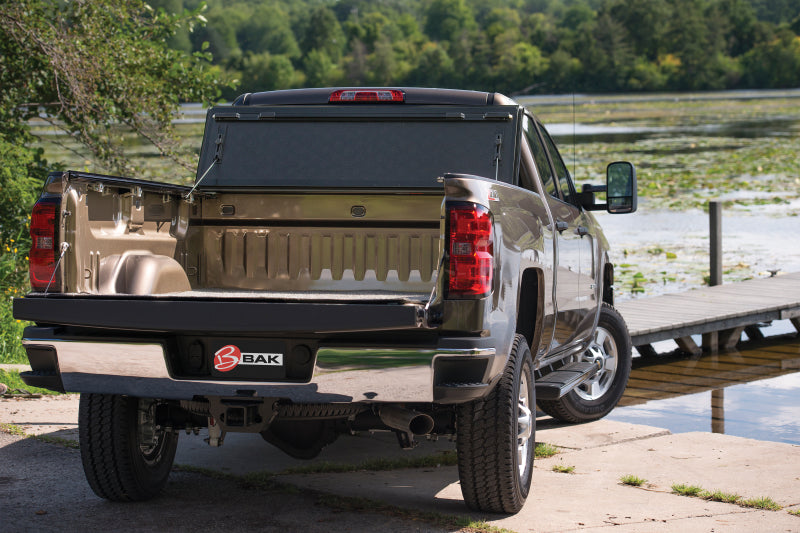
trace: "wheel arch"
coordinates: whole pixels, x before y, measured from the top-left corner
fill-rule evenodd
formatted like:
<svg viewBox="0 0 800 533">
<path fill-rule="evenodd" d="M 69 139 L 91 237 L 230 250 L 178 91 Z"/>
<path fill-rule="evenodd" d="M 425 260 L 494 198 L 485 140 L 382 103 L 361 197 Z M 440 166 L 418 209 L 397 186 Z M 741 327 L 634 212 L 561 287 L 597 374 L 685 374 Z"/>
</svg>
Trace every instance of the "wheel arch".
<svg viewBox="0 0 800 533">
<path fill-rule="evenodd" d="M 602 283 L 602 301 L 613 307 L 614 305 L 614 295 L 613 291 L 614 279 L 614 268 L 612 263 L 605 259 L 603 268 Z"/>
<path fill-rule="evenodd" d="M 518 300 L 515 332 L 524 336 L 531 350 L 532 354 L 536 353 L 541 339 L 542 332 L 544 301 L 544 292 L 543 273 L 539 268 L 527 268 L 522 272 L 518 294 Z"/>
</svg>

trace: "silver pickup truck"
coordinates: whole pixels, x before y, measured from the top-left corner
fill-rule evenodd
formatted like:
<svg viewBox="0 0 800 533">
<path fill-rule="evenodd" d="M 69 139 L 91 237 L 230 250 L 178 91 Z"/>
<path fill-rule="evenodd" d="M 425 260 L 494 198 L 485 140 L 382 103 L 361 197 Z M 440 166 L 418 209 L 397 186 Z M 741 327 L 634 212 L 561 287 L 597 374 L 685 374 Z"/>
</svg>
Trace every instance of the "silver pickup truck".
<svg viewBox="0 0 800 533">
<path fill-rule="evenodd" d="M 631 163 L 610 163 L 605 184 L 577 190 L 546 128 L 525 108 L 501 94 L 439 89 L 375 89 L 311 89 L 244 94 L 232 104 L 209 109 L 195 185 L 188 187 L 72 171 L 51 174 L 31 215 L 30 294 L 14 301 L 15 318 L 33 321 L 23 340 L 33 370 L 22 375 L 27 384 L 80 394 L 80 448 L 87 479 L 97 495 L 112 500 L 145 500 L 158 494 L 168 479 L 180 432 L 206 432 L 211 446 L 221 446 L 227 432 L 255 433 L 294 457 L 311 458 L 341 433 L 363 430 L 393 430 L 404 448 L 423 435 L 456 435 L 460 482 L 467 506 L 485 512 L 518 512 L 529 493 L 533 460 L 536 408 L 567 422 L 589 421 L 607 415 L 622 395 L 630 370 L 631 344 L 625 323 L 613 308 L 613 272 L 606 241 L 590 211 L 629 213 L 636 209 L 635 171 Z M 605 192 L 605 203 L 595 203 L 595 192 Z"/>
</svg>

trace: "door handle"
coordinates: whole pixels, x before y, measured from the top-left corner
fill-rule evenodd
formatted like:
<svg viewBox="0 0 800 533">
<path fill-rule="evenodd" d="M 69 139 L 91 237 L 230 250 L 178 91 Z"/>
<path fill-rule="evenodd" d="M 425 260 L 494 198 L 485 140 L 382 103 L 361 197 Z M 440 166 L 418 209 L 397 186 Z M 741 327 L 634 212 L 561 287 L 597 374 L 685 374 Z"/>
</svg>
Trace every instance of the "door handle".
<svg viewBox="0 0 800 533">
<path fill-rule="evenodd" d="M 556 230 L 560 232 L 562 232 L 567 229 L 568 229 L 569 225 L 568 223 L 563 221 L 557 220 L 555 224 Z"/>
</svg>

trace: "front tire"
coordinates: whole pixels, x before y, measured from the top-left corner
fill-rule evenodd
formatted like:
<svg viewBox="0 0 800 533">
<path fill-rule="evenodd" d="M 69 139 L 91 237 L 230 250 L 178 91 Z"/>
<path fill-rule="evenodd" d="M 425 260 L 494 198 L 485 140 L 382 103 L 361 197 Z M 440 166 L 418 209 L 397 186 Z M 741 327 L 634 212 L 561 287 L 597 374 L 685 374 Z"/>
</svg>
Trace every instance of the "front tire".
<svg viewBox="0 0 800 533">
<path fill-rule="evenodd" d="M 529 493 L 532 477 L 535 441 L 535 391 L 533 379 L 531 354 L 523 335 L 516 335 L 505 370 L 499 382 L 487 397 L 459 406 L 457 410 L 457 445 L 459 477 L 465 502 L 468 507 L 477 511 L 499 513 L 516 513 L 521 510 Z"/>
<path fill-rule="evenodd" d="M 570 392 L 558 400 L 541 400 L 538 405 L 544 412 L 561 421 L 573 423 L 589 422 L 604 417 L 615 407 L 625 390 L 631 369 L 631 342 L 629 332 L 622 316 L 610 305 L 603 302 L 596 331 L 588 349 L 580 356 L 579 360 L 600 362 L 602 367 L 594 377 Z"/>
<path fill-rule="evenodd" d="M 113 501 L 141 501 L 150 499 L 158 495 L 165 485 L 173 463 L 178 441 L 177 434 L 158 428 L 155 424 L 156 401 L 118 395 L 96 394 L 81 394 L 79 410 L 79 436 L 81 456 L 85 474 L 91 488 L 98 496 Z"/>
</svg>

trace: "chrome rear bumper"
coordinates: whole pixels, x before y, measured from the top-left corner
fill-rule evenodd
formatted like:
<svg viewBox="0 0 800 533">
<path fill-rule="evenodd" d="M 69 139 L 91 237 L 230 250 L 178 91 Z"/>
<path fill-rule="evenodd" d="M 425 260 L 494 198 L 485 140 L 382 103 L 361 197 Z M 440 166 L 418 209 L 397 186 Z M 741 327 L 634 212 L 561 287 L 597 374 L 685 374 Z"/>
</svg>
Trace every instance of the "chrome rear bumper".
<svg viewBox="0 0 800 533">
<path fill-rule="evenodd" d="M 38 338 L 25 338 L 23 341 L 35 372 L 59 375 L 64 390 L 71 392 L 122 394 L 140 397 L 171 399 L 191 399 L 197 396 L 219 396 L 224 397 L 247 396 L 284 398 L 301 403 L 357 402 L 364 401 L 387 402 L 431 402 L 456 403 L 481 396 L 488 391 L 495 352 L 485 338 L 475 338 L 474 342 L 458 339 L 455 346 L 447 346 L 447 338 L 431 349 L 405 349 L 320 346 L 317 350 L 313 376 L 309 383 L 292 383 L 191 379 L 175 379 L 170 371 L 164 346 L 158 343 L 111 342 Z M 39 363 L 34 362 L 32 354 L 37 352 Z M 459 366 L 471 369 L 459 374 Z M 41 361 L 52 359 L 51 363 Z"/>
</svg>

